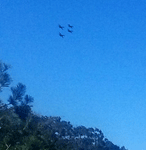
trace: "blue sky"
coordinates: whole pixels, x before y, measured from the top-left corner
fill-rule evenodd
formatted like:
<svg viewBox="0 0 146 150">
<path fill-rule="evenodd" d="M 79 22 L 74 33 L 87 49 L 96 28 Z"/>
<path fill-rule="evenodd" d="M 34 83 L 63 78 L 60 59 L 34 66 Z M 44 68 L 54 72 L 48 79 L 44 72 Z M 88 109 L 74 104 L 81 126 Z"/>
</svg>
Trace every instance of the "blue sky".
<svg viewBox="0 0 146 150">
<path fill-rule="evenodd" d="M 141 150 L 145 148 L 146 130 L 145 126 L 146 122 L 145 118 L 146 114 L 145 107 L 146 109 L 146 47 L 145 43 L 146 33 L 146 4 L 144 0 L 109 0 L 69 0 L 32 0 L 12 1 L 10 0 L 0 1 L 0 59 L 4 62 L 10 64 L 12 67 L 9 72 L 14 81 L 10 86 L 15 86 L 19 81 L 27 86 L 27 94 L 33 96 L 35 100 L 33 104 L 33 110 L 38 113 L 44 115 L 61 116 L 63 120 L 70 121 L 74 126 L 81 125 L 88 127 L 96 127 L 102 130 L 105 136 L 115 144 L 119 146 L 124 146 L 130 150 Z M 3 99 L 7 99 L 7 93 L 10 93 L 9 89 L 5 89 L 1 95 Z M 67 32 L 68 24 L 74 25 L 72 34 Z M 64 30 L 58 29 L 58 24 L 65 26 Z M 66 36 L 63 39 L 59 35 L 59 31 Z"/>
</svg>

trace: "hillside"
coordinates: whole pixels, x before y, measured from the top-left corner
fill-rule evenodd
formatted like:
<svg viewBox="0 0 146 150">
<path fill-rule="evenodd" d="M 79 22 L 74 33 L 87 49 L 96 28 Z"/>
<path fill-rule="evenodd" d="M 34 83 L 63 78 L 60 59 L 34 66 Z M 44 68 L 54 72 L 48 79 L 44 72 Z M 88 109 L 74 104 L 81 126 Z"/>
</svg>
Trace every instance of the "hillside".
<svg viewBox="0 0 146 150">
<path fill-rule="evenodd" d="M 105 138 L 103 133 L 100 129 L 96 128 L 87 128 L 83 125 L 75 127 L 69 122 L 61 120 L 61 117 L 43 116 L 35 114 L 32 110 L 32 105 L 30 105 L 34 100 L 32 96 L 26 95 L 26 86 L 21 83 L 17 83 L 19 84 L 15 87 L 11 87 L 10 89 L 12 93 L 8 99 L 8 104 L 4 104 L 0 99 L 0 150 L 126 150 L 124 146 L 121 148 L 114 144 L 106 138 Z M 3 88 L 8 87 L 12 80 L 10 76 L 7 72 L 9 66 L 1 62 L 0 63 L 0 92 L 2 92 Z"/>
</svg>

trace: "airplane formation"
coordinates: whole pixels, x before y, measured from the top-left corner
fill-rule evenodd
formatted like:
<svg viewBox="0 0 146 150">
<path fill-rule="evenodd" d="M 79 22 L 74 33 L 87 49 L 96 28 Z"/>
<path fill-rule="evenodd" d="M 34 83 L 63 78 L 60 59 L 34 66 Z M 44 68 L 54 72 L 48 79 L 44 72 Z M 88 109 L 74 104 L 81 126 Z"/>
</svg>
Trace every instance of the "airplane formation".
<svg viewBox="0 0 146 150">
<path fill-rule="evenodd" d="M 72 33 L 74 31 L 72 30 L 73 26 L 69 24 L 68 23 L 68 27 L 67 31 L 70 33 Z M 63 38 L 64 38 L 65 34 L 64 36 L 63 34 L 59 32 L 59 36 Z M 63 30 L 64 28 L 64 26 L 61 26 L 59 23 L 58 27 Z"/>
</svg>

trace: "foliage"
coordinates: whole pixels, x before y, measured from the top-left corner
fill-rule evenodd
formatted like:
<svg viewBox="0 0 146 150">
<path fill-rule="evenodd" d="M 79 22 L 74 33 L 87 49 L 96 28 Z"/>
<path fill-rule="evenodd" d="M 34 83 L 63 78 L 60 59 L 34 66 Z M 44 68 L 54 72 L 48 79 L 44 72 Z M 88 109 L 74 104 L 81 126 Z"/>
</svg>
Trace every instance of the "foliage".
<svg viewBox="0 0 146 150">
<path fill-rule="evenodd" d="M 11 87 L 11 90 L 12 94 L 9 98 L 8 100 L 9 104 L 13 105 L 15 113 L 18 114 L 21 119 L 26 119 L 30 113 L 31 111 L 31 106 L 29 104 L 34 101 L 33 97 L 29 96 L 30 95 L 25 95 L 26 90 L 26 86 L 21 83 L 17 83 L 19 84 L 15 87 Z"/>
<path fill-rule="evenodd" d="M 65 121 L 61 121 L 61 117 L 54 117 L 40 116 L 33 113 L 24 121 L 14 112 L 10 109 L 8 109 L 8 111 L 7 115 L 0 120 L 0 127 L 1 125 L 0 134 L 0 149 L 6 149 L 9 144 L 10 146 L 10 150 L 15 148 L 16 149 L 21 150 L 19 149 L 32 150 L 80 150 L 127 150 L 123 147 L 121 148 L 115 145 L 104 137 L 102 132 L 100 129 L 98 132 L 97 128 L 91 128 L 87 128 L 83 126 L 73 127 L 70 123 Z M 102 139 L 100 138 L 103 137 Z"/>
<path fill-rule="evenodd" d="M 11 66 L 4 64 L 6 63 L 2 63 L 0 60 L 0 93 L 2 90 L 2 88 L 7 87 L 9 86 L 12 80 L 10 76 L 7 72 L 7 71 L 10 67 Z"/>
</svg>

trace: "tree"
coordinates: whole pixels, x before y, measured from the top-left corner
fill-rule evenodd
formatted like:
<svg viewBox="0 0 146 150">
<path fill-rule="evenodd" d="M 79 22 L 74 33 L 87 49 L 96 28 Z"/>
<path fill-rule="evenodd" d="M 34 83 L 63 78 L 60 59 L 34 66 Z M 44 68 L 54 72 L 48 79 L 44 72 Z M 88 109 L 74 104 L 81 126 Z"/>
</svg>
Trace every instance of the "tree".
<svg viewBox="0 0 146 150">
<path fill-rule="evenodd" d="M 2 90 L 4 87 L 8 87 L 10 84 L 12 80 L 10 76 L 7 72 L 7 71 L 10 67 L 10 66 L 6 64 L 1 61 L 0 62 L 0 92 L 2 92 Z"/>
<path fill-rule="evenodd" d="M 34 101 L 33 97 L 29 96 L 30 95 L 25 95 L 26 90 L 26 86 L 21 83 L 17 83 L 19 84 L 15 87 L 11 87 L 11 90 L 12 94 L 9 98 L 8 100 L 9 104 L 12 104 L 14 108 L 16 114 L 18 114 L 20 118 L 25 120 L 27 118 L 31 111 L 31 107 L 33 106 L 29 105 L 29 104 Z"/>
<path fill-rule="evenodd" d="M 8 87 L 12 81 L 12 80 L 10 76 L 7 72 L 10 67 L 11 66 L 4 63 L 1 61 L 0 62 L 0 92 L 2 92 L 2 90 L 4 87 Z M 6 108 L 7 106 L 7 105 L 2 103 L 2 100 L 0 100 L 0 109 Z"/>
</svg>

